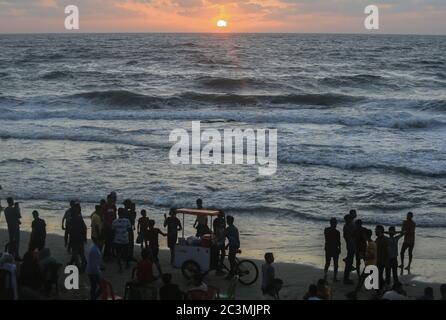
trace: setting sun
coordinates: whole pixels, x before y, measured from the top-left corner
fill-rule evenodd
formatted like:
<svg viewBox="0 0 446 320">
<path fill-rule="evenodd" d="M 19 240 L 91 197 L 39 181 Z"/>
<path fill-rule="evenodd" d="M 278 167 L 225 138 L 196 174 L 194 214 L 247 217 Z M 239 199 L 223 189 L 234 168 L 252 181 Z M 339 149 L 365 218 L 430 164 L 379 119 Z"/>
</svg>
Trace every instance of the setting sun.
<svg viewBox="0 0 446 320">
<path fill-rule="evenodd" d="M 224 20 L 219 20 L 217 23 L 217 27 L 222 28 L 228 27 L 227 26 L 227 22 Z"/>
</svg>

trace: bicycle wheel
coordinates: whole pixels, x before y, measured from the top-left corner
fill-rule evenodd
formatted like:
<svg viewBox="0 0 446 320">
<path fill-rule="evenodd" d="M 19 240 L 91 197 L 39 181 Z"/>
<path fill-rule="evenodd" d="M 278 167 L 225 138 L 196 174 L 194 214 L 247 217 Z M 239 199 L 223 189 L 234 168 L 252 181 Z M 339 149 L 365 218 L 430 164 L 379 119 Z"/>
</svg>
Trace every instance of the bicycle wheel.
<svg viewBox="0 0 446 320">
<path fill-rule="evenodd" d="M 236 272 L 239 277 L 239 282 L 244 285 L 248 286 L 251 285 L 256 282 L 258 278 L 259 272 L 257 265 L 253 262 L 249 260 L 241 260 L 237 265 L 237 270 Z"/>
<path fill-rule="evenodd" d="M 182 266 L 182 273 L 184 277 L 188 280 L 192 279 L 196 274 L 200 274 L 200 267 L 197 262 L 196 262 L 192 260 L 187 260 L 189 261 L 185 261 Z"/>
</svg>

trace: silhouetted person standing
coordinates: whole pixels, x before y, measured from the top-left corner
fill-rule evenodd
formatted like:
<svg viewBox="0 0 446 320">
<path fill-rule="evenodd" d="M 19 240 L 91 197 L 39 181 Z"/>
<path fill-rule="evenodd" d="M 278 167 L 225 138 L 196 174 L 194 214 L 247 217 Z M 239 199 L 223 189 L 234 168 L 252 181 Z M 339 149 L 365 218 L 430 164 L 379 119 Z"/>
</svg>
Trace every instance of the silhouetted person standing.
<svg viewBox="0 0 446 320">
<path fill-rule="evenodd" d="M 45 247 L 46 235 L 46 224 L 44 220 L 40 218 L 39 219 L 39 215 L 38 211 L 33 211 L 32 214 L 34 219 L 32 223 L 32 228 L 29 247 L 30 251 L 37 249 L 40 251 Z"/>
<path fill-rule="evenodd" d="M 85 268 L 87 263 L 85 255 L 85 250 L 84 246 L 87 241 L 87 227 L 84 221 L 82 216 L 80 204 L 76 202 L 74 209 L 69 231 L 70 235 L 72 251 L 72 256 L 71 260 L 69 264 L 76 264 L 82 273 Z"/>
<path fill-rule="evenodd" d="M 135 243 L 134 234 L 136 218 L 136 206 L 130 199 L 126 199 L 124 202 L 125 216 L 129 221 L 131 225 L 131 230 L 129 230 L 129 238 L 128 251 L 127 256 L 129 261 L 137 261 L 134 257 L 134 241 Z"/>
<path fill-rule="evenodd" d="M 338 267 L 339 256 L 341 252 L 341 247 L 340 232 L 336 229 L 337 225 L 337 219 L 333 217 L 330 221 L 330 227 L 325 228 L 324 232 L 325 240 L 325 266 L 324 271 L 325 275 L 325 279 L 327 278 L 327 274 L 331 263 L 331 259 L 333 259 L 334 269 L 334 281 L 337 281 Z"/>
<path fill-rule="evenodd" d="M 355 252 L 354 240 L 353 233 L 354 235 L 355 226 L 353 222 L 353 216 L 349 214 L 343 217 L 345 222 L 343 229 L 343 236 L 346 243 L 347 255 L 345 259 L 344 279 L 343 280 L 344 284 L 350 284 L 354 283 L 350 280 L 350 274 L 352 270 L 353 261 Z"/>
<path fill-rule="evenodd" d="M 20 211 L 19 204 L 14 202 L 13 198 L 9 197 L 7 200 L 8 207 L 4 209 L 5 218 L 7 223 L 9 238 L 8 248 L 8 252 L 13 255 L 16 260 L 20 260 L 19 252 L 20 238 L 20 233 L 21 215 Z"/>
<path fill-rule="evenodd" d="M 117 209 L 114 200 L 114 196 L 111 194 L 107 196 L 107 200 L 106 204 L 102 208 L 103 225 L 104 245 L 104 261 L 108 261 L 113 259 L 113 251 L 114 253 L 113 244 L 113 235 L 112 224 L 116 217 Z"/>
<path fill-rule="evenodd" d="M 367 247 L 367 229 L 362 226 L 362 220 L 359 219 L 355 221 L 355 228 L 353 232 L 354 244 L 355 250 L 356 270 L 359 278 L 361 271 L 360 272 L 361 267 L 361 261 L 365 255 L 365 254 Z"/>
<path fill-rule="evenodd" d="M 227 278 L 230 279 L 235 275 L 236 267 L 236 256 L 240 248 L 239 232 L 237 228 L 234 224 L 234 216 L 227 216 L 226 221 L 228 226 L 225 233 L 227 240 L 228 238 L 228 243 L 227 247 L 229 248 L 228 258 L 230 265 L 230 272 Z"/>
<path fill-rule="evenodd" d="M 99 242 L 98 238 L 92 238 L 92 244 L 88 252 L 88 255 L 86 271 L 90 281 L 90 299 L 95 300 L 99 297 L 101 293 L 101 289 L 100 285 L 102 276 L 102 272 L 101 268 L 102 262 L 102 256 L 98 242 Z"/>
<path fill-rule="evenodd" d="M 170 263 L 173 265 L 175 257 L 175 247 L 177 242 L 178 236 L 178 232 L 182 230 L 182 226 L 180 221 L 177 217 L 176 214 L 176 210 L 172 208 L 169 213 L 169 217 L 168 218 L 165 214 L 164 216 L 165 220 L 164 221 L 164 227 L 167 227 L 167 243 L 168 247 L 170 250 L 171 256 Z"/>
<path fill-rule="evenodd" d="M 406 269 L 410 272 L 412 262 L 414 245 L 415 245 L 415 235 L 416 225 L 413 219 L 413 213 L 409 212 L 407 215 L 407 219 L 403 222 L 402 227 L 402 231 L 404 235 L 404 239 L 403 244 L 401 250 L 401 263 L 400 267 L 402 272 L 404 268 L 404 258 L 406 250 L 408 250 L 409 259 L 409 263 Z"/>
<path fill-rule="evenodd" d="M 389 246 L 389 268 L 393 277 L 393 281 L 395 282 L 399 282 L 398 273 L 398 241 L 404 236 L 401 232 L 398 236 L 394 226 L 391 227 L 389 227 L 389 233 L 388 231 L 389 236 L 388 240 Z"/>
<path fill-rule="evenodd" d="M 388 268 L 389 262 L 389 247 L 388 238 L 384 234 L 384 228 L 381 224 L 375 227 L 375 233 L 377 237 L 375 241 L 376 245 L 377 253 L 377 266 L 379 273 L 379 285 L 381 292 L 384 288 L 384 283 L 390 283 L 390 269 Z M 384 271 L 385 273 L 385 280 L 384 282 Z"/>
<path fill-rule="evenodd" d="M 223 270 L 225 255 L 226 255 L 225 244 L 226 239 L 225 234 L 226 225 L 225 214 L 221 210 L 218 216 L 213 222 L 213 229 L 215 237 L 215 248 L 217 252 L 217 262 L 216 271 L 217 275 L 222 275 L 225 273 Z"/>
<path fill-rule="evenodd" d="M 354 293 L 355 295 L 360 291 L 363 284 L 367 276 L 365 273 L 365 269 L 369 266 L 376 266 L 377 264 L 377 249 L 375 241 L 372 240 L 372 236 L 373 234 L 372 230 L 366 229 L 365 228 L 365 232 L 367 239 L 367 246 L 365 254 L 363 257 L 365 265 L 365 266 L 362 272 L 359 277 L 356 289 Z"/>
<path fill-rule="evenodd" d="M 159 235 L 166 236 L 168 235 L 164 233 L 158 228 L 155 228 L 155 221 L 153 220 L 149 220 L 149 228 L 147 231 L 147 237 L 149 245 L 148 248 L 151 254 L 151 259 L 152 261 L 156 266 L 160 275 L 162 275 L 162 272 L 158 257 L 159 251 Z"/>
<path fill-rule="evenodd" d="M 208 223 L 208 217 L 205 215 L 197 215 L 197 217 L 194 223 L 193 227 L 197 229 L 196 236 L 198 237 L 202 237 L 209 230 Z M 203 208 L 203 203 L 202 199 L 197 199 L 196 201 L 197 209 L 202 210 Z"/>
<path fill-rule="evenodd" d="M 131 223 L 126 214 L 124 208 L 120 208 L 118 211 L 118 219 L 114 220 L 112 224 L 112 229 L 114 234 L 113 243 L 114 244 L 118 262 L 119 272 L 121 273 L 123 272 L 121 260 L 126 260 L 126 267 L 129 267 L 128 247 L 129 245 L 129 233 L 132 229 Z"/>
<path fill-rule="evenodd" d="M 70 225 L 74 210 L 76 203 L 73 199 L 70 202 L 70 208 L 65 211 L 62 221 L 62 230 L 64 230 L 64 244 L 67 249 L 68 252 L 71 252 L 71 242 L 69 237 L 70 235 L 69 233 Z"/>
</svg>

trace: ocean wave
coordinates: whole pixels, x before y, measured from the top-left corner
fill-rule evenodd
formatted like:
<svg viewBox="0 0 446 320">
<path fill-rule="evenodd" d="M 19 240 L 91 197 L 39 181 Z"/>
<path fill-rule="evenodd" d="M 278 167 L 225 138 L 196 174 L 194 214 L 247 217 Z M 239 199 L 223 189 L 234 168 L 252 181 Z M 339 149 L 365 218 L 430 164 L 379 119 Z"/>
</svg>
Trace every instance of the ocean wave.
<svg viewBox="0 0 446 320">
<path fill-rule="evenodd" d="M 437 60 L 414 60 L 416 61 L 412 61 L 416 64 L 426 65 L 431 66 L 441 66 L 445 64 L 443 61 Z"/>
<path fill-rule="evenodd" d="M 377 75 L 367 74 L 359 74 L 355 75 L 344 75 L 329 77 L 325 77 L 318 80 L 318 83 L 337 86 L 342 85 L 354 85 L 354 86 L 366 84 L 366 85 L 381 84 L 386 84 L 385 78 L 381 76 Z"/>
<path fill-rule="evenodd" d="M 217 208 L 228 214 L 250 214 L 258 216 L 256 217 L 269 216 L 273 216 L 280 219 L 280 218 L 289 219 L 290 217 L 300 219 L 305 221 L 322 222 L 329 222 L 333 215 L 327 216 L 322 213 L 319 215 L 304 212 L 293 209 L 288 209 L 264 206 L 245 207 L 238 207 L 224 206 Z M 369 225 L 377 225 L 381 224 L 386 226 L 399 225 L 402 221 L 401 217 L 393 215 L 389 215 L 385 216 L 381 215 L 366 215 L 361 217 L 363 223 Z M 446 221 L 443 222 L 433 221 L 429 219 L 422 219 L 420 216 L 417 220 L 417 226 L 425 228 L 446 228 Z M 335 218 L 337 216 L 338 220 L 342 222 L 343 214 L 334 214 Z M 411 208 L 405 207 L 402 210 Z"/>
<path fill-rule="evenodd" d="M 54 80 L 59 79 L 70 78 L 72 77 L 72 73 L 68 71 L 50 71 L 52 72 L 48 72 L 40 76 L 41 79 L 48 80 Z"/>
<path fill-rule="evenodd" d="M 150 96 L 132 92 L 124 90 L 110 90 L 106 91 L 94 91 L 75 94 L 69 97 L 75 98 L 79 98 L 98 103 L 103 105 L 115 107 L 124 107 L 122 106 L 132 107 L 159 108 L 169 102 L 170 98 L 166 98 L 154 96 Z"/>
<path fill-rule="evenodd" d="M 178 47 L 176 46 L 183 47 L 199 47 L 199 45 L 195 43 L 191 42 L 183 42 L 185 43 L 180 43 L 174 46 Z"/>
<path fill-rule="evenodd" d="M 329 106 L 350 103 L 359 101 L 363 99 L 362 97 L 358 97 L 346 95 L 326 93 L 328 94 L 295 94 L 273 95 L 249 95 L 227 94 L 219 94 L 205 93 L 189 92 L 181 94 L 181 97 L 187 99 L 197 101 L 219 103 L 231 103 L 240 105 L 249 104 L 286 104 L 309 105 Z"/>
<path fill-rule="evenodd" d="M 146 95 L 124 90 L 110 90 L 108 91 L 94 91 L 75 94 L 67 98 L 80 98 L 99 103 L 114 106 L 135 106 L 155 108 L 174 104 L 179 105 L 184 104 L 184 100 L 187 100 L 199 103 L 230 104 L 237 105 L 279 104 L 297 104 L 327 106 L 331 106 L 356 102 L 362 100 L 362 97 L 328 93 L 324 94 L 296 94 L 274 95 L 251 95 L 206 93 L 200 92 L 186 92 L 175 95 L 167 96 L 160 96 Z M 227 81 L 220 79 L 216 81 Z"/>
<path fill-rule="evenodd" d="M 253 78 L 244 77 L 246 78 L 233 78 L 211 77 L 201 77 L 196 80 L 205 87 L 216 89 L 230 89 L 228 90 L 247 88 L 245 87 L 261 85 L 265 83 L 261 81 Z"/>
<path fill-rule="evenodd" d="M 29 54 L 19 59 L 14 61 L 16 64 L 29 63 L 42 62 L 46 62 L 63 59 L 66 57 L 62 54 L 58 53 L 53 53 L 51 54 L 40 54 L 42 55 L 36 54 Z"/>
<path fill-rule="evenodd" d="M 305 106 L 289 108 L 268 108 L 267 104 L 265 108 L 247 109 L 241 112 L 235 108 L 201 108 L 197 105 L 183 100 L 183 104 L 179 105 L 174 112 L 168 108 L 162 109 L 152 108 L 154 109 L 143 108 L 139 109 L 128 107 L 123 110 L 119 108 L 100 110 L 80 109 L 76 108 L 64 110 L 35 108 L 31 108 L 27 111 L 16 111 L 10 108 L 0 108 L 3 120 L 50 119 L 93 120 L 136 120 L 140 121 L 147 120 L 172 120 L 187 121 L 198 120 L 209 123 L 216 122 L 268 123 L 270 124 L 281 123 L 306 124 L 329 125 L 337 125 L 347 127 L 367 127 L 386 128 L 402 130 L 420 130 L 442 128 L 446 127 L 446 123 L 436 118 L 415 116 L 409 113 L 383 114 L 367 114 L 355 116 L 339 115 L 333 112 L 315 113 L 313 109 Z M 235 99 L 233 96 L 226 99 Z M 189 109 L 180 109 L 185 107 Z"/>
<path fill-rule="evenodd" d="M 414 118 L 410 119 L 401 120 L 397 119 L 393 119 L 388 122 L 387 125 L 384 122 L 384 126 L 397 129 L 419 129 L 430 128 L 441 127 L 446 126 L 446 123 L 435 119 L 429 118 Z"/>
<path fill-rule="evenodd" d="M 430 100 L 426 101 L 422 101 L 418 102 L 418 105 L 422 110 L 427 111 L 446 111 L 446 100 Z"/>
<path fill-rule="evenodd" d="M 117 135 L 98 135 L 74 133 L 39 133 L 33 132 L 25 133 L 27 132 L 14 133 L 0 132 L 0 139 L 35 140 L 61 141 L 84 142 L 92 142 L 114 144 L 129 145 L 139 147 L 143 147 L 168 150 L 171 146 L 168 144 L 158 144 L 147 141 L 142 141 L 129 137 L 124 137 Z"/>
<path fill-rule="evenodd" d="M 0 165 L 15 164 L 34 164 L 35 162 L 35 160 L 27 158 L 22 158 L 24 159 L 10 159 L 2 160 L 0 161 Z"/>
<path fill-rule="evenodd" d="M 341 169 L 344 170 L 380 170 L 386 172 L 392 172 L 407 175 L 435 178 L 446 178 L 446 170 L 429 171 L 424 169 L 408 167 L 407 166 L 379 163 L 357 162 L 353 162 L 331 159 L 320 159 L 322 158 L 315 159 L 303 157 L 291 157 L 279 157 L 279 161 L 283 163 L 314 166 L 323 166 Z"/>
</svg>

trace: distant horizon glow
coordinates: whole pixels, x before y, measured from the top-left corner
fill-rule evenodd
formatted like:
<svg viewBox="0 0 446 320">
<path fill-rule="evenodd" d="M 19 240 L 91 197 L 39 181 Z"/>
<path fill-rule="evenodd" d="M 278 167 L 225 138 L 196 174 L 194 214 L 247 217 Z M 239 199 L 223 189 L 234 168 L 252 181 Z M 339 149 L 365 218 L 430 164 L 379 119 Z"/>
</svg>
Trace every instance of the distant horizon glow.
<svg viewBox="0 0 446 320">
<path fill-rule="evenodd" d="M 80 12 L 80 29 L 72 32 L 81 33 L 128 33 L 132 32 L 147 33 L 204 33 L 215 32 L 236 33 L 343 33 L 384 34 L 421 34 L 446 35 L 446 1 L 430 0 L 409 1 L 405 0 L 345 0 L 341 2 L 336 0 L 223 0 L 153 0 L 149 1 L 135 0 L 24 0 L 20 1 L 2 0 L 0 4 L 0 33 L 65 33 L 64 24 L 64 8 L 69 5 L 77 5 Z M 380 30 L 369 31 L 364 28 L 364 8 L 372 3 L 379 7 L 380 13 Z M 225 27 L 221 21 L 227 22 Z"/>
</svg>

